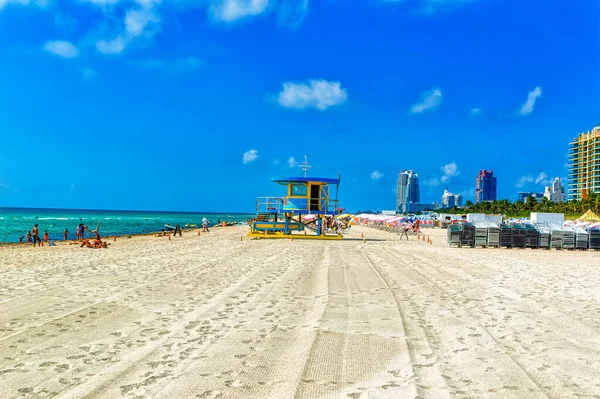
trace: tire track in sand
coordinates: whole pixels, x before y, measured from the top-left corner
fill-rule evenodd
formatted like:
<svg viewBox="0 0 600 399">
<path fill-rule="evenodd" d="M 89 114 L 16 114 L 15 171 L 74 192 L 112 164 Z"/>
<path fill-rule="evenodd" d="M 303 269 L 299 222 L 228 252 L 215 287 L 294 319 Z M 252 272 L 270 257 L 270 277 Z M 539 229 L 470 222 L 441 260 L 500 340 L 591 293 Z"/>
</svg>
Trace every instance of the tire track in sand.
<svg viewBox="0 0 600 399">
<path fill-rule="evenodd" d="M 393 298 L 399 315 L 402 322 L 402 328 L 406 335 L 407 348 L 410 356 L 413 370 L 416 376 L 416 385 L 419 398 L 450 398 L 447 384 L 439 368 L 439 355 L 432 345 L 431 336 L 426 328 L 421 327 L 409 318 L 408 313 L 418 313 L 416 304 L 411 300 L 410 296 L 399 284 L 390 282 L 390 281 L 365 250 L 367 246 L 362 246 L 357 249 L 385 285 Z M 406 303 L 410 304 L 411 310 L 407 309 Z M 400 298 L 397 291 L 399 291 L 404 299 Z M 420 356 L 424 360 L 419 360 Z"/>
</svg>

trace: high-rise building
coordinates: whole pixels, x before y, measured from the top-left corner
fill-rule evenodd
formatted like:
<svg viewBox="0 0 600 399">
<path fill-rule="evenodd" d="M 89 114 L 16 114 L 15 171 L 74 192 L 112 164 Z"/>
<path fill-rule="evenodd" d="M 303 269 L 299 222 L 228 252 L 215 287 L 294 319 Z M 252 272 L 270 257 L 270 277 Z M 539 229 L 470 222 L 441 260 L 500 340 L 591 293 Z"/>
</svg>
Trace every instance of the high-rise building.
<svg viewBox="0 0 600 399">
<path fill-rule="evenodd" d="M 493 171 L 480 170 L 478 175 L 476 179 L 476 195 L 475 197 L 476 203 L 483 201 L 492 201 L 496 200 L 496 190 L 497 184 L 496 177 L 493 176 Z"/>
<path fill-rule="evenodd" d="M 462 196 L 459 194 L 454 194 L 450 192 L 449 192 L 447 188 L 446 187 L 442 196 L 442 206 L 443 208 L 447 208 L 462 207 Z"/>
<path fill-rule="evenodd" d="M 550 202 L 566 202 L 566 196 L 564 186 L 562 186 L 561 182 L 559 177 L 556 177 L 551 186 L 546 186 L 543 196 L 547 198 Z"/>
<path fill-rule="evenodd" d="M 581 200 L 586 198 L 592 192 L 600 192 L 600 124 L 590 131 L 579 134 L 570 144 L 569 153 L 569 179 L 568 200 Z"/>
<path fill-rule="evenodd" d="M 400 212 L 406 212 L 407 204 L 416 203 L 420 203 L 420 193 L 418 175 L 411 170 L 402 170 L 398 175 L 397 198 L 397 210 Z"/>
</svg>

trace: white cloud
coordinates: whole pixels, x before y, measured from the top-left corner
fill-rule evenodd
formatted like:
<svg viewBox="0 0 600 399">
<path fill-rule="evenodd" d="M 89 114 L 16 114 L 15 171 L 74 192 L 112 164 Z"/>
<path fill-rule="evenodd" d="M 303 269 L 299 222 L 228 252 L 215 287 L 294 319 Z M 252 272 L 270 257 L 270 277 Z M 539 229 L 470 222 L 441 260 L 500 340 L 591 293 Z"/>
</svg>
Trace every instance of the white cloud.
<svg viewBox="0 0 600 399">
<path fill-rule="evenodd" d="M 289 157 L 287 161 L 290 168 L 293 168 L 297 166 L 298 164 L 294 157 Z"/>
<path fill-rule="evenodd" d="M 253 149 L 250 150 L 245 152 L 244 153 L 242 157 L 243 163 L 246 164 L 255 161 L 258 157 L 258 151 Z"/>
<path fill-rule="evenodd" d="M 454 161 L 450 163 L 445 165 L 440 168 L 443 173 L 443 175 L 440 179 L 442 183 L 445 182 L 451 178 L 459 175 L 460 173 L 458 169 L 457 165 Z"/>
<path fill-rule="evenodd" d="M 370 177 L 373 182 L 380 180 L 383 176 L 383 172 L 382 174 L 379 170 L 375 170 L 370 173 Z"/>
<path fill-rule="evenodd" d="M 118 54 L 122 53 L 125 47 L 126 43 L 125 39 L 121 36 L 119 36 L 114 39 L 110 41 L 101 40 L 96 43 L 96 47 L 99 52 L 105 54 Z"/>
<path fill-rule="evenodd" d="M 70 41 L 56 40 L 46 42 L 43 48 L 43 50 L 54 55 L 64 58 L 73 58 L 79 56 L 79 51 Z"/>
<path fill-rule="evenodd" d="M 441 89 L 433 88 L 426 92 L 421 93 L 419 101 L 411 106 L 409 113 L 414 114 L 421 113 L 430 110 L 434 110 L 440 106 L 443 101 Z"/>
<path fill-rule="evenodd" d="M 160 20 L 156 14 L 152 10 L 147 8 L 136 10 L 129 10 L 126 14 L 124 22 L 125 22 L 125 29 L 128 35 L 132 38 L 138 37 L 143 34 L 145 30 L 150 24 L 154 24 L 159 22 Z"/>
<path fill-rule="evenodd" d="M 482 109 L 478 107 L 474 108 L 470 110 L 470 115 L 480 115 L 482 113 Z"/>
<path fill-rule="evenodd" d="M 533 112 L 535 104 L 538 98 L 540 98 L 542 94 L 542 90 L 538 85 L 534 90 L 528 93 L 528 95 L 527 99 L 520 109 L 519 112 L 520 115 L 527 115 Z"/>
<path fill-rule="evenodd" d="M 540 172 L 536 178 L 535 181 L 536 184 L 547 185 L 551 182 L 550 181 L 547 174 L 543 172 Z"/>
<path fill-rule="evenodd" d="M 259 15 L 266 11 L 269 1 L 267 0 L 220 0 L 213 2 L 209 9 L 210 14 L 214 20 L 226 22 L 230 22 L 249 17 Z"/>
<path fill-rule="evenodd" d="M 302 22 L 306 17 L 308 13 L 309 9 L 309 0 L 283 0 L 280 4 L 279 8 L 278 19 L 280 25 L 286 26 L 292 29 L 296 29 Z"/>
<path fill-rule="evenodd" d="M 525 176 L 520 177 L 515 185 L 516 187 L 521 188 L 527 184 L 533 182 L 534 182 L 534 178 L 529 175 Z"/>
<path fill-rule="evenodd" d="M 325 110 L 330 107 L 344 103 L 347 98 L 347 94 L 346 89 L 342 88 L 340 81 L 332 82 L 321 79 L 320 80 L 312 79 L 305 83 L 299 83 L 287 82 L 283 83 L 283 90 L 277 95 L 277 101 L 281 107 L 300 109 L 311 108 L 316 108 L 320 110 Z"/>
</svg>

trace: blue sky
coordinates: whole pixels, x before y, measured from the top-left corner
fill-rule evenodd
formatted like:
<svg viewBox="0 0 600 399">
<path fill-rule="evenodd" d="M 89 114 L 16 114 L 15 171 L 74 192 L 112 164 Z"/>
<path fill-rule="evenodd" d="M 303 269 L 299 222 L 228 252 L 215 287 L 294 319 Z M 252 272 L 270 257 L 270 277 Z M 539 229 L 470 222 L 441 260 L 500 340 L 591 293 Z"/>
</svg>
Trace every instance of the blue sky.
<svg viewBox="0 0 600 399">
<path fill-rule="evenodd" d="M 252 211 L 256 197 L 282 194 L 280 187 L 269 182 L 270 177 L 300 174 L 297 164 L 308 154 L 314 176 L 334 177 L 341 172 L 340 198 L 347 209 L 394 209 L 397 172 L 410 168 L 420 174 L 423 203 L 439 200 L 445 187 L 472 200 L 478 169 L 493 169 L 498 179 L 498 197 L 516 199 L 517 191 L 543 191 L 543 183 L 556 176 L 566 177 L 567 147 L 573 136 L 600 123 L 599 3 L 592 1 L 561 2 L 482 0 L 323 0 L 74 0 L 0 0 L 0 205 L 36 207 L 212 211 Z"/>
</svg>

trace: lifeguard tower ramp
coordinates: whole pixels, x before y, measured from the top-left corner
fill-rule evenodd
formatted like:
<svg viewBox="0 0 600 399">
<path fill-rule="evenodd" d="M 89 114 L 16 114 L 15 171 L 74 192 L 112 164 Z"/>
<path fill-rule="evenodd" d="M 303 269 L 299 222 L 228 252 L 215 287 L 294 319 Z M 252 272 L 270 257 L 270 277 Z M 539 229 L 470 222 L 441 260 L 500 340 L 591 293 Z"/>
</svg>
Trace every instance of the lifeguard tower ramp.
<svg viewBox="0 0 600 399">
<path fill-rule="evenodd" d="M 263 238 L 329 239 L 338 240 L 342 238 L 342 234 L 327 234 L 324 223 L 327 218 L 337 215 L 339 211 L 337 196 L 340 178 L 334 179 L 303 176 L 305 177 L 298 177 L 274 178 L 270 180 L 287 188 L 287 195 L 280 197 L 258 197 L 256 205 L 256 217 L 251 223 L 248 237 Z M 335 199 L 330 198 L 335 186 Z"/>
</svg>

